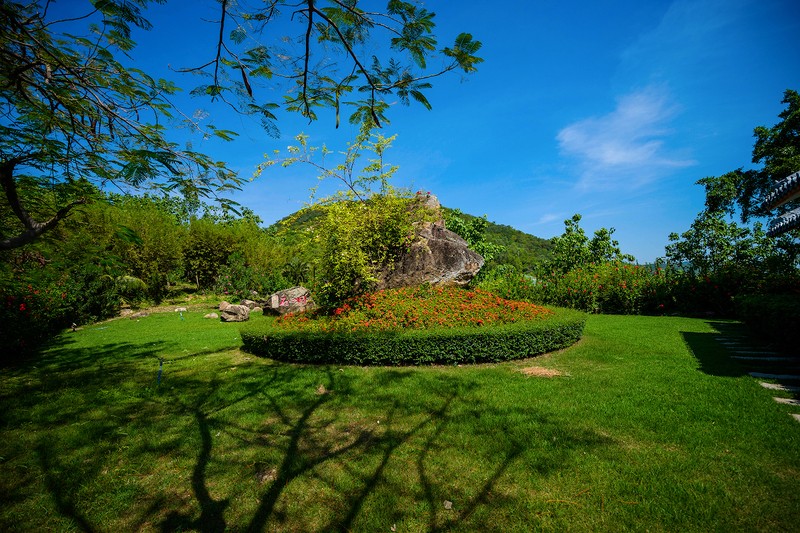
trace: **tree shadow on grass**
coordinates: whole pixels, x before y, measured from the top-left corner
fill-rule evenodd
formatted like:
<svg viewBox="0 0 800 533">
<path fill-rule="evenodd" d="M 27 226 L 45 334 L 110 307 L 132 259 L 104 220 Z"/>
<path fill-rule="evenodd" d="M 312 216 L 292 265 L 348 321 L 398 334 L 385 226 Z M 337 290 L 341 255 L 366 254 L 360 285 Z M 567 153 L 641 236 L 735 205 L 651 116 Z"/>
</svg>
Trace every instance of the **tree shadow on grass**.
<svg viewBox="0 0 800 533">
<path fill-rule="evenodd" d="M 0 439 L 0 466 L 5 467 L 1 477 L 10 476 L 10 483 L 4 483 L 3 498 L 7 503 L 24 501 L 31 485 L 41 484 L 41 489 L 49 495 L 57 513 L 71 521 L 77 529 L 84 531 L 99 529 L 92 526 L 90 517 L 76 500 L 76 488 L 101 475 L 105 454 L 116 448 L 126 436 L 119 428 L 137 416 L 140 408 L 138 401 L 113 403 L 107 402 L 108 391 L 134 377 L 145 383 L 156 375 L 141 376 L 141 360 L 156 361 L 164 342 L 143 346 L 132 343 L 116 343 L 87 348 L 73 348 L 70 342 L 53 342 L 48 353 L 3 369 L 0 402 L 4 407 L 0 412 L 0 426 L 6 433 Z M 8 464 L 14 465 L 16 470 L 4 470 Z M 5 528 L 0 520 L 0 530 Z"/>
<path fill-rule="evenodd" d="M 90 533 L 95 530 L 84 515 L 78 509 L 68 487 L 79 484 L 79 479 L 68 480 L 61 477 L 56 473 L 61 469 L 58 464 L 58 458 L 53 456 L 56 451 L 42 443 L 36 447 L 36 454 L 39 460 L 39 465 L 44 475 L 44 482 L 58 512 L 63 516 L 70 519 L 79 530 Z"/>
<path fill-rule="evenodd" d="M 746 330 L 741 324 L 730 322 L 719 322 L 713 321 L 708 323 L 716 331 L 708 333 L 688 332 L 681 332 L 685 343 L 700 364 L 700 371 L 710 375 L 720 377 L 739 377 L 747 375 L 746 369 L 735 360 L 730 358 L 730 354 L 723 343 L 719 342 L 721 338 L 732 338 L 746 334 Z"/>
<path fill-rule="evenodd" d="M 168 343 L 155 346 L 131 343 L 78 350 L 65 343 L 37 373 L 37 381 L 14 389 L 15 414 L 5 419 L 6 426 L 32 430 L 39 475 L 19 487 L 21 499 L 27 490 L 47 491 L 57 513 L 85 531 L 109 529 L 118 517 L 100 513 L 93 501 L 111 496 L 121 483 L 133 496 L 120 495 L 115 504 L 124 515 L 124 528 L 197 531 L 300 529 L 319 531 L 373 529 L 368 515 L 385 506 L 392 521 L 412 520 L 438 532 L 468 524 L 490 530 L 488 503 L 515 497 L 493 494 L 496 486 L 512 468 L 526 467 L 542 477 L 569 466 L 573 456 L 613 443 L 610 439 L 528 409 L 527 405 L 484 406 L 470 398 L 473 390 L 488 386 L 472 377 L 429 369 L 381 369 L 340 372 L 337 368 L 277 364 L 262 360 L 215 362 L 217 368 L 187 367 L 170 374 L 164 389 L 153 389 L 157 357 Z M 459 459 L 475 466 L 472 450 L 451 443 L 476 437 L 491 443 L 470 487 L 459 485 Z M 331 505 L 315 523 L 309 523 L 297 499 L 312 507 L 318 504 L 306 488 L 323 485 Z M 73 399 L 42 408 L 54 389 Z M 24 420 L 21 409 L 40 409 L 34 420 Z M 127 378 L 131 395 L 113 395 Z M 520 420 L 536 429 L 535 436 L 509 420 Z M 414 486 L 397 473 L 407 464 Z M 147 372 L 147 378 L 130 383 L 130 373 Z M 442 507 L 445 496 L 457 502 L 451 510 Z M 560 446 L 541 450 L 558 436 Z M 12 460 L 25 451 L 1 454 Z"/>
</svg>

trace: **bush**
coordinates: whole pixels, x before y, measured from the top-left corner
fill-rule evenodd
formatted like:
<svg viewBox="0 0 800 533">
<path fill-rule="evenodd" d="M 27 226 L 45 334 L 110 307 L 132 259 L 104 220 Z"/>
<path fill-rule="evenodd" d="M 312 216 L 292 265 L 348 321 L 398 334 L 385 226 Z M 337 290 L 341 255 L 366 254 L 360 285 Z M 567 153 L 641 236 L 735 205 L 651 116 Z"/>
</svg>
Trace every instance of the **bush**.
<svg viewBox="0 0 800 533">
<path fill-rule="evenodd" d="M 787 349 L 795 350 L 800 343 L 800 294 L 788 294 L 786 295 L 763 295 L 744 297 L 737 302 L 737 310 L 739 318 L 747 325 L 754 334 Z"/>
<path fill-rule="evenodd" d="M 0 330 L 0 346 L 11 349 L 4 354 L 9 357 L 31 351 L 60 331 L 73 323 L 82 324 L 113 316 L 118 312 L 120 299 L 114 278 L 97 265 L 83 264 L 72 270 L 45 268 L 27 271 L 27 276 L 6 280 L 0 288 L 0 321 L 4 325 Z"/>
<path fill-rule="evenodd" d="M 252 299 L 253 291 L 263 296 L 269 295 L 279 290 L 290 287 L 292 283 L 284 278 L 280 272 L 268 273 L 259 272 L 254 268 L 246 264 L 244 255 L 236 251 L 228 259 L 228 264 L 222 267 L 214 287 L 214 291 L 219 294 L 228 296 L 240 300 L 245 298 Z"/>
<path fill-rule="evenodd" d="M 430 218 L 431 214 L 424 206 L 425 197 L 407 198 L 389 189 L 385 194 L 374 194 L 366 201 L 340 200 L 321 207 L 325 212 L 316 229 L 321 252 L 318 268 L 317 303 L 324 308 L 331 309 L 337 307 L 348 298 L 371 291 L 377 281 L 378 269 L 391 265 L 400 252 L 409 246 L 414 236 L 414 224 Z"/>
<path fill-rule="evenodd" d="M 537 278 L 519 273 L 516 269 L 504 267 L 496 269 L 478 285 L 482 288 L 495 292 L 504 297 L 575 309 L 587 312 L 614 314 L 661 314 L 676 307 L 671 287 L 674 280 L 669 273 L 660 268 L 653 269 L 615 261 L 596 264 L 592 263 L 566 272 L 554 270 Z"/>
<path fill-rule="evenodd" d="M 581 337 L 586 315 L 575 311 L 549 309 L 524 302 L 508 301 L 490 293 L 453 288 L 446 289 L 424 286 L 416 288 L 389 290 L 350 299 L 330 316 L 289 315 L 276 319 L 266 319 L 246 325 L 241 332 L 245 349 L 258 355 L 291 362 L 352 364 L 361 365 L 405 365 L 492 362 L 528 357 L 569 346 Z"/>
<path fill-rule="evenodd" d="M 5 354 L 7 358 L 34 349 L 61 329 L 71 323 L 72 313 L 71 309 L 77 296 L 68 280 L 64 280 L 57 284 L 52 284 L 46 287 L 36 287 L 32 285 L 0 288 L 0 320 L 3 324 L 0 334 L 0 344 L 10 351 Z"/>
<path fill-rule="evenodd" d="M 211 220 L 202 218 L 191 220 L 183 251 L 185 260 L 187 279 L 196 283 L 198 288 L 212 288 L 215 284 L 221 270 L 227 263 L 228 258 L 235 250 L 236 244 L 234 236 L 226 227 L 216 224 Z"/>
<path fill-rule="evenodd" d="M 477 327 L 543 319 L 553 313 L 546 308 L 525 302 L 511 301 L 481 290 L 466 290 L 453 287 L 445 288 L 423 285 L 419 287 L 384 290 L 352 298 L 333 311 L 331 316 L 322 316 L 312 320 L 306 315 L 287 315 L 279 319 L 277 325 L 283 329 L 294 330 L 332 332 L 352 332 L 362 330 L 379 330 L 384 331 L 408 329 L 452 328 L 468 326 Z"/>
</svg>

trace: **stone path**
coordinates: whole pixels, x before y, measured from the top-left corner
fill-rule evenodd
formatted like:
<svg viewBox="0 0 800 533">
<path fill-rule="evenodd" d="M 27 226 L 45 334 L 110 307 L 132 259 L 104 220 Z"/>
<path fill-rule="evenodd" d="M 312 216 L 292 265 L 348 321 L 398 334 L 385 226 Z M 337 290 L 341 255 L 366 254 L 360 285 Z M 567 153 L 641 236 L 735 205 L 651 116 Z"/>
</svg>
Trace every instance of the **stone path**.
<svg viewBox="0 0 800 533">
<path fill-rule="evenodd" d="M 768 356 L 764 357 L 752 356 L 731 356 L 732 360 L 733 359 L 748 361 L 756 361 L 779 362 L 797 362 L 798 360 L 792 357 L 776 357 Z"/>
<path fill-rule="evenodd" d="M 770 390 L 774 390 L 784 392 L 800 392 L 800 386 L 793 386 L 785 385 L 774 383 L 761 382 L 760 385 L 765 388 Z"/>
<path fill-rule="evenodd" d="M 762 387 L 777 392 L 793 394 L 794 398 L 780 397 L 774 397 L 774 402 L 794 408 L 800 408 L 800 356 L 788 355 L 756 345 L 750 339 L 743 335 L 728 335 L 724 334 L 715 337 L 716 341 L 730 353 L 729 357 L 739 362 L 747 369 L 750 376 L 760 379 L 777 381 L 779 383 L 767 382 L 759 382 Z M 788 413 L 796 420 L 800 423 L 800 413 Z"/>
<path fill-rule="evenodd" d="M 800 380 L 800 375 L 790 374 L 774 374 L 770 373 L 750 372 L 749 375 L 756 378 L 766 379 L 783 380 Z"/>
<path fill-rule="evenodd" d="M 779 403 L 794 406 L 800 406 L 800 401 L 796 400 L 797 399 L 789 398 L 775 397 L 774 400 Z"/>
</svg>

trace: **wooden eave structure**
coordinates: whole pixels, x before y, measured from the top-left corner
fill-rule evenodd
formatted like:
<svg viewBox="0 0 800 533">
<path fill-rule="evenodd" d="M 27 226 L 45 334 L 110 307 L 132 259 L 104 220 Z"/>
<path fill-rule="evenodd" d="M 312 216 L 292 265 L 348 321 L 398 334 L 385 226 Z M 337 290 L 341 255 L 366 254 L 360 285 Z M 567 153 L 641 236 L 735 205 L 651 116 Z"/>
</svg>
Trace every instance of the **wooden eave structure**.
<svg viewBox="0 0 800 533">
<path fill-rule="evenodd" d="M 773 189 L 765 200 L 762 206 L 765 210 L 771 210 L 794 200 L 800 198 L 800 171 L 792 174 L 779 182 Z M 771 237 L 777 236 L 796 228 L 800 227 L 800 206 L 770 221 L 767 235 Z"/>
</svg>

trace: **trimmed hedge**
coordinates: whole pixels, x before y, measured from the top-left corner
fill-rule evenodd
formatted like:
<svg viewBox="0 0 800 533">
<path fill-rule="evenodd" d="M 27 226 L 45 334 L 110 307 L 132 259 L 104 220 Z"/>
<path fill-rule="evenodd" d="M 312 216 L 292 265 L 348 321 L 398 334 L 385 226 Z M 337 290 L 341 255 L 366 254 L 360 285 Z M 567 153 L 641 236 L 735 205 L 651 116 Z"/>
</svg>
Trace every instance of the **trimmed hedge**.
<svg viewBox="0 0 800 533">
<path fill-rule="evenodd" d="M 553 308 L 554 314 L 545 319 L 493 326 L 440 329 L 407 329 L 391 332 L 369 332 L 335 333 L 286 331 L 274 326 L 274 318 L 246 324 L 241 331 L 244 349 L 253 354 L 281 361 L 296 363 L 329 363 L 353 365 L 415 365 L 495 362 L 529 357 L 571 346 L 581 338 L 587 315 L 577 311 Z"/>
<path fill-rule="evenodd" d="M 770 342 L 788 349 L 796 349 L 800 342 L 800 295 L 790 294 L 786 295 L 764 295 L 744 297 L 737 302 L 737 312 L 739 317 L 754 334 Z"/>
</svg>

